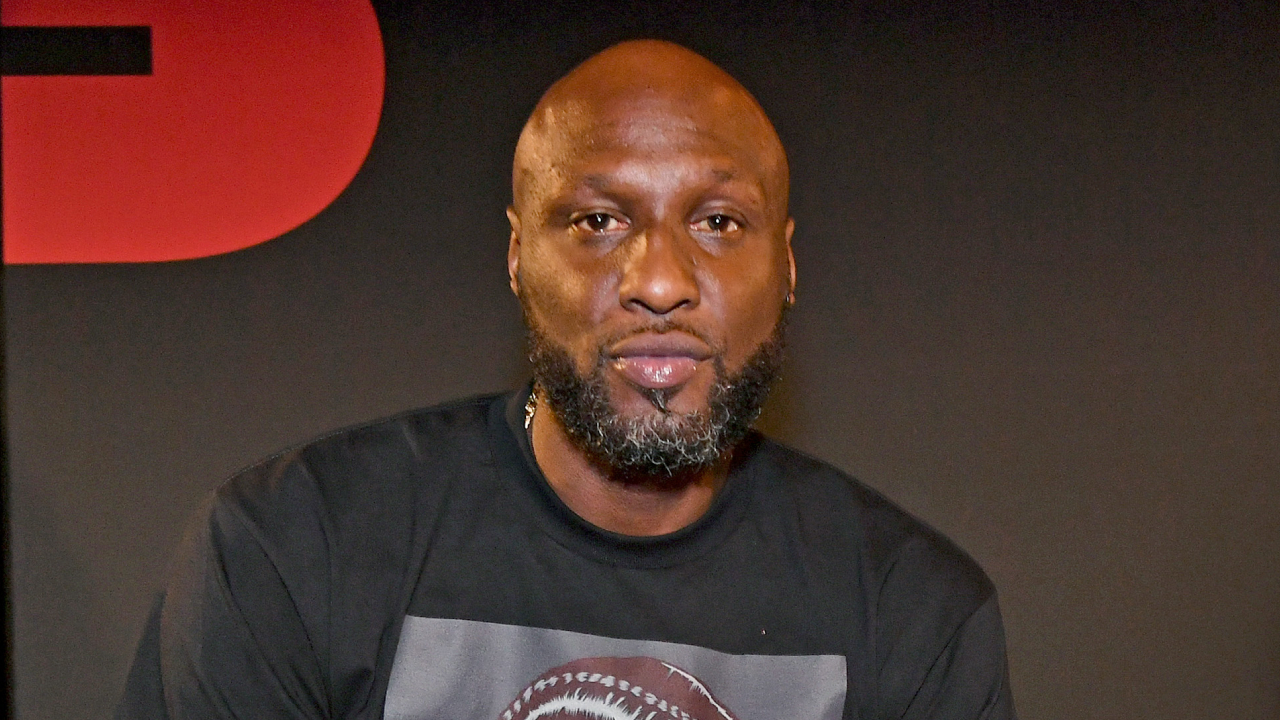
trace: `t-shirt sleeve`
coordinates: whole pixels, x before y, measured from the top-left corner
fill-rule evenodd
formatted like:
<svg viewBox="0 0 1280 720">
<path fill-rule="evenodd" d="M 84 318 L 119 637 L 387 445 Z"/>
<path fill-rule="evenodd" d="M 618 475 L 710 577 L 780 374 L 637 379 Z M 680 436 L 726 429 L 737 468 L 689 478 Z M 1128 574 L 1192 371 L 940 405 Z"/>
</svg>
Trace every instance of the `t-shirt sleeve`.
<svg viewBox="0 0 1280 720">
<path fill-rule="evenodd" d="M 180 546 L 159 603 L 148 622 L 116 718 L 184 720 L 218 718 L 262 720 L 379 717 L 400 627 L 426 553 L 442 492 L 422 493 L 438 479 L 455 476 L 460 463 L 435 447 L 458 447 L 459 442 L 428 442 L 444 423 L 429 416 L 397 418 L 335 433 L 252 466 L 223 484 L 198 512 Z M 461 409 L 477 414 L 484 406 L 472 402 Z M 470 429 L 464 418 L 454 424 Z"/>
<path fill-rule="evenodd" d="M 980 568 L 969 558 L 944 540 L 910 542 L 894 565 L 882 590 L 879 618 L 880 657 L 879 680 L 880 717 L 898 720 L 1017 720 L 1009 686 L 1005 639 L 995 589 Z"/>
<path fill-rule="evenodd" d="M 164 702 L 161 678 L 159 651 L 159 620 L 163 605 L 163 592 L 157 598 L 145 623 L 143 634 L 127 679 L 122 700 L 117 706 L 114 716 L 115 720 L 129 720 L 133 718 L 159 719 L 168 717 Z"/>
<path fill-rule="evenodd" d="M 293 559 L 311 553 L 308 563 L 323 566 L 324 550 L 313 529 L 293 527 L 294 535 L 286 552 L 237 505 L 217 496 L 200 511 L 182 544 L 165 591 L 150 616 L 117 713 L 117 719 L 259 718 L 263 720 L 324 718 L 328 716 L 322 654 L 323 638 L 314 623 L 309 627 L 304 615 L 312 614 L 323 601 L 302 579 L 308 572 Z"/>
<path fill-rule="evenodd" d="M 1009 686 L 1004 634 L 996 599 L 992 594 L 959 628 L 928 669 L 920 686 L 901 717 L 906 720 L 1017 720 Z"/>
</svg>

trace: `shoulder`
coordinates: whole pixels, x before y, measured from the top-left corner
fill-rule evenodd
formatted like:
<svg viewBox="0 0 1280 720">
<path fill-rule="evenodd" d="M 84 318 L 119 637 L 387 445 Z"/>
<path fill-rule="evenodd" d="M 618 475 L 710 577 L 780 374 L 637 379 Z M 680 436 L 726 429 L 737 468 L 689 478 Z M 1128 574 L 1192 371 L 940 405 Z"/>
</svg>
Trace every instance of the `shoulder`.
<svg viewBox="0 0 1280 720">
<path fill-rule="evenodd" d="M 994 586 L 979 565 L 950 539 L 870 487 L 826 463 L 769 440 L 760 446 L 761 458 L 768 464 L 766 493 L 792 517 L 789 523 L 800 540 L 807 562 L 826 589 L 833 609 L 851 635 L 850 676 L 864 712 L 873 717 L 934 717 L 928 708 L 961 707 L 965 710 L 943 713 L 948 717 L 982 717 L 981 708 L 1001 697 L 1004 644 Z"/>
<path fill-rule="evenodd" d="M 963 615 L 976 609 L 994 594 L 994 586 L 975 560 L 941 532 L 905 510 L 878 491 L 828 463 L 766 438 L 759 449 L 767 465 L 771 491 L 784 495 L 798 531 L 809 542 L 819 545 L 824 552 L 834 552 L 857 566 L 860 583 L 886 601 L 886 592 L 906 597 L 943 596 Z"/>
<path fill-rule="evenodd" d="M 441 477 L 440 468 L 491 465 L 486 426 L 492 404 L 502 402 L 503 395 L 485 395 L 418 409 L 336 430 L 281 451 L 236 473 L 214 492 L 213 509 L 240 515 L 242 522 L 253 526 L 291 524 L 290 518 L 333 521 L 341 516 L 364 513 L 395 513 L 413 504 L 415 495 Z"/>
<path fill-rule="evenodd" d="M 159 621 L 160 642 L 166 678 L 175 688 L 164 690 L 180 706 L 195 708 L 190 716 L 213 716 L 208 703 L 220 704 L 223 712 L 245 717 L 295 715 L 303 702 L 341 714 L 339 704 L 367 702 L 369 669 L 389 662 L 385 640 L 403 614 L 432 534 L 433 523 L 452 483 L 467 472 L 487 473 L 489 410 L 502 399 L 493 396 L 464 400 L 346 428 L 285 450 L 236 474 L 217 489 L 192 521 L 170 571 Z M 330 680 L 344 692 L 329 695 Z M 199 652 L 189 660 L 182 654 L 193 648 Z M 221 689 L 210 697 L 207 684 Z"/>
</svg>

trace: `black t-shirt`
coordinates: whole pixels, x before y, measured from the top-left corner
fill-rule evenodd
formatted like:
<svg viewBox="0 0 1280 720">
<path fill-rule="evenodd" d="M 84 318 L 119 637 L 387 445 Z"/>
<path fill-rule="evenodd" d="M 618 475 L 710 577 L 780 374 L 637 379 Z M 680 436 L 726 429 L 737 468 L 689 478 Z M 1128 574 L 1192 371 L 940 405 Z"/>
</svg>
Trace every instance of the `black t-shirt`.
<svg viewBox="0 0 1280 720">
<path fill-rule="evenodd" d="M 646 539 L 617 535 L 588 524 L 560 501 L 537 468 L 521 421 L 527 390 L 414 412 L 333 434 L 269 459 L 229 480 L 205 505 L 184 541 L 165 590 L 150 616 L 117 718 L 416 718 L 446 720 L 584 719 L 695 720 L 836 720 L 840 718 L 1013 719 L 1002 629 L 993 586 L 975 563 L 945 538 L 836 469 L 753 434 L 737 450 L 727 483 L 703 518 L 674 534 Z"/>
</svg>

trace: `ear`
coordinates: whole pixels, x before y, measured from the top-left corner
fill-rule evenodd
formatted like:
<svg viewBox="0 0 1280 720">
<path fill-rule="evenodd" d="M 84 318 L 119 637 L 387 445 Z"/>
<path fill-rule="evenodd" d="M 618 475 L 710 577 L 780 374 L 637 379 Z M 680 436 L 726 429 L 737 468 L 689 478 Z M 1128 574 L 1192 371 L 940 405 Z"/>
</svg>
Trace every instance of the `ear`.
<svg viewBox="0 0 1280 720">
<path fill-rule="evenodd" d="M 795 223 L 793 218 L 788 218 L 785 229 L 785 243 L 789 268 L 789 292 L 793 297 L 796 287 L 796 265 L 791 242 L 795 227 Z"/>
<path fill-rule="evenodd" d="M 507 260 L 510 287 L 513 293 L 519 295 L 519 286 L 518 282 L 520 249 L 521 249 L 520 232 L 521 224 L 513 205 L 508 207 L 505 211 L 511 227 Z"/>
</svg>

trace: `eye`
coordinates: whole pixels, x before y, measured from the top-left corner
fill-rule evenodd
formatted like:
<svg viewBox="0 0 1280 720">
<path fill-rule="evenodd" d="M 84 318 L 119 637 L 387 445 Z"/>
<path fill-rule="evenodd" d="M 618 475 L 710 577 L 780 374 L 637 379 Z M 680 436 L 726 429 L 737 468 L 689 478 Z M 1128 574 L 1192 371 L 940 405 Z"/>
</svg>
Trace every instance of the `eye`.
<svg viewBox="0 0 1280 720">
<path fill-rule="evenodd" d="M 697 231 L 706 232 L 723 235 L 734 232 L 741 229 L 741 223 L 732 217 L 724 214 L 717 213 L 708 216 L 700 221 L 693 223 L 693 229 Z"/>
<path fill-rule="evenodd" d="M 626 222 L 610 214 L 602 212 L 596 212 L 581 216 L 572 221 L 572 225 L 581 230 L 592 233 L 607 233 L 625 230 L 628 226 Z"/>
</svg>

